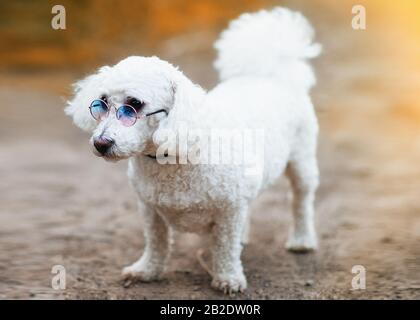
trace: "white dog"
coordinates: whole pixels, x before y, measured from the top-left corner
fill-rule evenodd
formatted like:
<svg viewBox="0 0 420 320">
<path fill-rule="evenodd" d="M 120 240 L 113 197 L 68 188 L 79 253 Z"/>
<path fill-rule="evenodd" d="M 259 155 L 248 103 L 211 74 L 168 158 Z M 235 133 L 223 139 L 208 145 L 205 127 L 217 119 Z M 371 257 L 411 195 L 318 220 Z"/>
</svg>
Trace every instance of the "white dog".
<svg viewBox="0 0 420 320">
<path fill-rule="evenodd" d="M 314 221 L 314 196 L 318 183 L 316 152 L 318 126 L 316 117 L 308 92 L 315 83 L 315 78 L 307 60 L 320 54 L 320 45 L 312 43 L 313 30 L 302 14 L 281 8 L 270 11 L 262 11 L 252 14 L 244 14 L 234 21 L 215 44 L 219 54 L 215 65 L 220 74 L 221 83 L 208 93 L 193 83 L 172 65 L 155 57 L 128 57 L 112 67 L 101 67 L 98 72 L 77 83 L 74 99 L 67 104 L 66 112 L 80 128 L 92 132 L 91 142 L 95 153 L 107 160 L 128 159 L 128 176 L 137 193 L 140 211 L 145 217 L 145 248 L 140 260 L 122 270 L 125 278 L 149 281 L 160 278 L 170 257 L 172 230 L 210 234 L 212 242 L 212 286 L 226 292 L 244 291 L 247 285 L 240 258 L 242 247 L 241 241 L 246 243 L 249 226 L 248 210 L 252 200 L 285 172 L 290 181 L 294 196 L 293 205 L 294 221 L 286 246 L 291 251 L 304 251 L 316 249 L 317 243 Z M 248 165 L 241 163 L 215 164 L 209 163 L 163 164 L 166 155 L 174 155 L 177 162 L 181 156 L 179 147 L 162 149 L 162 145 L 168 144 L 168 131 L 179 135 L 180 129 L 209 131 L 215 128 L 238 130 L 264 130 L 264 141 L 259 146 L 264 152 L 263 160 L 256 162 L 256 171 L 250 175 Z M 198 140 L 188 139 L 188 147 L 194 147 Z M 232 147 L 236 152 L 244 149 L 236 144 Z"/>
</svg>

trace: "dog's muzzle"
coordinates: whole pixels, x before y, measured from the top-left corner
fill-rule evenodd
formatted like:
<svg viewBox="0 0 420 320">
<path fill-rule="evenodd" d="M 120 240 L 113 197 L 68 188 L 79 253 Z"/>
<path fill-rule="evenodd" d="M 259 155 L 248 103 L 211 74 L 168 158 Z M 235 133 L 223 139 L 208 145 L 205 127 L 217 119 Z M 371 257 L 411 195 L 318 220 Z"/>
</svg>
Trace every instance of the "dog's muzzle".
<svg viewBox="0 0 420 320">
<path fill-rule="evenodd" d="M 107 137 L 101 136 L 99 137 L 94 139 L 93 144 L 96 149 L 101 155 L 105 155 L 110 149 L 114 144 L 116 142 L 112 139 Z"/>
</svg>

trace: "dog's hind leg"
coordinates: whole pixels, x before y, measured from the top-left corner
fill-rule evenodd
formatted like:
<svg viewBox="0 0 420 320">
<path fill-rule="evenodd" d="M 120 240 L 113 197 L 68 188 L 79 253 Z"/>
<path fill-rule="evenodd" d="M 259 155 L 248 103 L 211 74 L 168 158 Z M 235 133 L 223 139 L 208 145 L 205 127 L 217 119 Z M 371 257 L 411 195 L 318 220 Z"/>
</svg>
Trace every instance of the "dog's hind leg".
<svg viewBox="0 0 420 320">
<path fill-rule="evenodd" d="M 285 247 L 292 252 L 303 252 L 315 250 L 317 247 L 317 240 L 314 219 L 314 205 L 315 193 L 318 186 L 319 175 L 315 152 L 309 152 L 306 150 L 298 155 L 295 154 L 289 161 L 286 171 L 286 174 L 289 179 L 293 193 L 292 209 L 293 211 L 293 224 L 290 230 L 289 237 Z"/>
<path fill-rule="evenodd" d="M 123 269 L 122 274 L 124 279 L 129 280 L 151 281 L 159 279 L 164 270 L 169 259 L 171 249 L 172 239 L 171 231 L 169 227 L 159 214 L 152 209 L 146 206 L 139 205 L 144 214 L 145 228 L 144 226 L 145 242 L 146 242 L 144 251 L 140 259 L 131 265 Z"/>
</svg>

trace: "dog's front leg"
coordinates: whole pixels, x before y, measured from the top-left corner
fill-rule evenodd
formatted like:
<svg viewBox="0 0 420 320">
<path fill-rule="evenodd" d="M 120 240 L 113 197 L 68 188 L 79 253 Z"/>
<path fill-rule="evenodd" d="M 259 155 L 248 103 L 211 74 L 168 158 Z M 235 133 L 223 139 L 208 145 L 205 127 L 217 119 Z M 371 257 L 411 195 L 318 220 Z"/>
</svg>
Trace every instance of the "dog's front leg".
<svg viewBox="0 0 420 320">
<path fill-rule="evenodd" d="M 212 249 L 213 267 L 213 277 L 212 286 L 229 294 L 245 290 L 247 286 L 247 282 L 244 274 L 240 257 L 242 249 L 241 240 L 243 230 L 246 218 L 246 209 L 224 213 L 217 217 L 213 230 L 213 245 Z"/>
<path fill-rule="evenodd" d="M 158 280 L 164 270 L 169 259 L 172 241 L 171 232 L 169 227 L 159 214 L 149 207 L 139 205 L 144 214 L 145 225 L 144 229 L 145 241 L 145 249 L 140 259 L 131 265 L 123 269 L 122 274 L 125 280 L 130 280 L 151 281 Z"/>
</svg>

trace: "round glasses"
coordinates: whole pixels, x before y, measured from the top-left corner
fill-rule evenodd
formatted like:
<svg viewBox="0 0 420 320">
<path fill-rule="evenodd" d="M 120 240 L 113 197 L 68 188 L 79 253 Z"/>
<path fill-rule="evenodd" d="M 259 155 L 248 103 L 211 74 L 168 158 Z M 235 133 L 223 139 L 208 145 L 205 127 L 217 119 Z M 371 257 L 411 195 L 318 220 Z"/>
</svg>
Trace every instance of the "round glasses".
<svg viewBox="0 0 420 320">
<path fill-rule="evenodd" d="M 116 117 L 124 126 L 128 127 L 133 125 L 136 123 L 137 119 L 141 119 L 164 111 L 167 115 L 167 110 L 162 109 L 149 113 L 145 114 L 137 112 L 135 108 L 127 104 L 124 104 L 118 108 L 114 107 L 116 110 Z M 110 108 L 105 100 L 97 99 L 92 102 L 89 108 L 92 116 L 95 120 L 100 121 L 104 120 L 108 117 L 110 112 Z"/>
</svg>

